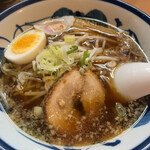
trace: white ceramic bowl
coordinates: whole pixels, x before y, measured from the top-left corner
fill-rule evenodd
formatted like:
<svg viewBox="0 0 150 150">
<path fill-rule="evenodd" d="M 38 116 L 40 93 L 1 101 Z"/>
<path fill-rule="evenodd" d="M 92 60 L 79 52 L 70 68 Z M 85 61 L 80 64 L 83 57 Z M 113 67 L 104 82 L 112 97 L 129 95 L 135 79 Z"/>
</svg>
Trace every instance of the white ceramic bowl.
<svg viewBox="0 0 150 150">
<path fill-rule="evenodd" d="M 129 32 L 140 44 L 149 58 L 150 58 L 150 17 L 139 10 L 129 5 L 118 0 L 113 1 L 111 0 L 48 0 L 26 0 L 8 9 L 0 14 L 0 51 L 2 55 L 4 49 L 15 36 L 26 29 L 30 27 L 30 25 L 42 19 L 47 17 L 67 15 L 73 15 L 80 16 L 91 17 L 105 21 Z M 0 149 L 4 149 L 35 150 L 44 150 L 51 149 L 55 150 L 62 149 L 72 149 L 72 147 L 65 147 L 53 145 L 48 144 L 38 140 L 28 135 L 19 129 L 10 119 L 5 112 L 3 112 L 1 106 L 0 113 Z M 136 126 L 131 129 L 127 133 L 106 142 L 107 143 L 102 143 L 85 147 L 79 147 L 76 149 L 108 150 L 114 149 L 117 150 L 140 149 L 150 149 L 150 111 L 149 108 L 144 116 Z"/>
</svg>

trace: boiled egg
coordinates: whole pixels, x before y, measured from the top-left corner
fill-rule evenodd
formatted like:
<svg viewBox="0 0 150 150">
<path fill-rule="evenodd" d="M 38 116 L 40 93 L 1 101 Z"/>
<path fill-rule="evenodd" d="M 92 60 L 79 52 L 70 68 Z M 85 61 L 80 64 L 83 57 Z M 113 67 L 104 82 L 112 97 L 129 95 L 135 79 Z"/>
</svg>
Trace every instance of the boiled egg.
<svg viewBox="0 0 150 150">
<path fill-rule="evenodd" d="M 40 50 L 41 50 L 45 47 L 46 43 L 46 37 L 44 32 L 34 30 L 30 30 L 16 37 L 10 44 L 6 50 L 4 54 L 4 55 L 9 61 L 14 63 L 17 64 L 26 64 L 31 62 L 36 57 Z"/>
</svg>

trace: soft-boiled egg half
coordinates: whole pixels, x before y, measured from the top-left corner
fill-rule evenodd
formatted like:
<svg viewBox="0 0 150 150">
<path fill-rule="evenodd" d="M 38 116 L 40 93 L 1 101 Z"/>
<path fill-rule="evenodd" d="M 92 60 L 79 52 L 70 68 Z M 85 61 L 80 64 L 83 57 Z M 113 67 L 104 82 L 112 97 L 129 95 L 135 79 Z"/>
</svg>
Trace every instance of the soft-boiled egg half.
<svg viewBox="0 0 150 150">
<path fill-rule="evenodd" d="M 44 48 L 46 44 L 46 37 L 44 32 L 34 30 L 30 30 L 16 37 L 10 44 L 6 50 L 4 54 L 5 57 L 10 61 L 16 64 L 26 64 L 30 62 L 37 56 L 38 52 Z"/>
</svg>

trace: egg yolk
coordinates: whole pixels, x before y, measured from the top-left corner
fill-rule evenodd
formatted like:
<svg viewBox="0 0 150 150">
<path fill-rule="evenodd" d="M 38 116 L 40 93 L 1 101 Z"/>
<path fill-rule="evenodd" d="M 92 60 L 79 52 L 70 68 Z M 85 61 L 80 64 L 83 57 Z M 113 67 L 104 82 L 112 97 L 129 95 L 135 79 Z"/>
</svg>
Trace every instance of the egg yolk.
<svg viewBox="0 0 150 150">
<path fill-rule="evenodd" d="M 14 42 L 11 48 L 11 51 L 16 54 L 21 54 L 26 52 L 30 50 L 40 41 L 41 37 L 41 35 L 37 34 L 33 33 L 35 34 L 26 34 L 21 37 Z"/>
</svg>

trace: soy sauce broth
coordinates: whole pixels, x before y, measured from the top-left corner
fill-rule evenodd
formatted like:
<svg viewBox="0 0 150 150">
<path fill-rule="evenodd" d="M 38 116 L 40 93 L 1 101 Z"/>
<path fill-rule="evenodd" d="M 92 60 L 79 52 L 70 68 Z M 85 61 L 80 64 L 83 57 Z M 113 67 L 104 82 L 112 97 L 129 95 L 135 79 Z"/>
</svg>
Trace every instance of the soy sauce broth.
<svg viewBox="0 0 150 150">
<path fill-rule="evenodd" d="M 3 101 L 5 107 L 10 117 L 22 130 L 31 135 L 43 141 L 53 144 L 59 145 L 76 146 L 80 146 L 93 144 L 105 141 L 110 139 L 120 134 L 127 129 L 133 125 L 140 116 L 146 107 L 146 104 L 142 99 L 128 103 L 123 103 L 127 100 L 121 96 L 114 92 L 113 85 L 111 85 L 111 74 L 113 70 L 117 66 L 122 63 L 133 62 L 146 62 L 147 58 L 146 56 L 136 43 L 121 30 L 113 27 L 108 24 L 90 19 L 91 20 L 82 19 L 77 19 L 73 26 L 66 31 L 56 36 L 47 36 L 48 44 L 56 42 L 62 43 L 64 35 L 74 35 L 78 41 L 78 46 L 84 47 L 85 49 L 92 50 L 96 48 L 102 49 L 99 56 L 103 59 L 93 61 L 89 69 L 96 74 L 101 82 L 102 82 L 105 89 L 105 104 L 94 117 L 90 114 L 87 115 L 83 113 L 80 119 L 75 120 L 76 131 L 74 134 L 65 131 L 61 134 L 57 129 L 57 128 L 50 124 L 48 124 L 45 115 L 45 98 L 48 92 L 52 90 L 55 85 L 62 77 L 65 72 L 56 80 L 52 84 L 49 90 L 47 91 L 40 97 L 35 101 L 29 102 L 34 99 L 32 95 L 28 95 L 29 91 L 38 92 L 39 90 L 44 91 L 45 84 L 52 81 L 51 79 L 44 81 L 42 75 L 32 71 L 32 64 L 22 65 L 14 65 L 13 63 L 6 61 L 1 68 L 4 73 L 1 79 L 1 91 L 7 95 L 7 107 L 5 101 Z M 11 73 L 13 70 L 16 74 L 19 71 L 32 72 L 34 78 L 38 79 L 41 81 L 34 80 L 32 81 L 28 80 L 25 83 L 27 88 L 20 89 L 19 92 L 17 91 L 18 81 L 18 76 Z M 125 114 L 118 114 L 116 107 L 117 102 L 125 110 Z M 4 72 L 2 68 L 6 65 L 9 65 L 9 73 Z M 83 110 L 82 104 L 78 104 L 77 107 L 79 112 L 82 112 Z M 72 121 L 72 113 L 68 114 L 68 123 Z M 80 68 L 80 64 L 77 63 L 77 65 L 72 67 L 76 67 Z M 106 33 L 103 31 L 107 31 Z M 27 95 L 24 93 L 28 93 Z"/>
</svg>

